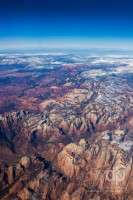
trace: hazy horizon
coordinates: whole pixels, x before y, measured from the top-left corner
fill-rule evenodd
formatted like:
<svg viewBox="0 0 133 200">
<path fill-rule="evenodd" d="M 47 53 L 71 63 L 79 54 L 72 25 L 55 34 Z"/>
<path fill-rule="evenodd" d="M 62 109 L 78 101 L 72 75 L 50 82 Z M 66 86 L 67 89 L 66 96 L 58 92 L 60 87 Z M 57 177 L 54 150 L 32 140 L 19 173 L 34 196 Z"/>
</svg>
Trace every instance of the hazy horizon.
<svg viewBox="0 0 133 200">
<path fill-rule="evenodd" d="M 130 38 L 125 39 L 103 38 L 68 38 L 51 38 L 45 39 L 47 38 L 35 39 L 28 38 L 24 39 L 19 39 L 12 38 L 8 39 L 0 40 L 0 49 L 31 49 L 48 48 L 52 49 L 50 48 L 56 49 L 54 48 L 60 49 L 65 48 L 86 49 L 90 49 L 94 48 L 99 49 L 106 49 L 129 50 L 133 50 L 133 39 L 128 39 Z"/>
</svg>

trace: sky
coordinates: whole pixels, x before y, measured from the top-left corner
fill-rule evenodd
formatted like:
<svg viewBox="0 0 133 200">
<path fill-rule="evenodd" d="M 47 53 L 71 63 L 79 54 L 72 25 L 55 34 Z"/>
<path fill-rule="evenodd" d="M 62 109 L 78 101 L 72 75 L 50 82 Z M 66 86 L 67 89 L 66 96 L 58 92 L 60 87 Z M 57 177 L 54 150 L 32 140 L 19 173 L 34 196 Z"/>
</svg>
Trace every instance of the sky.
<svg viewBox="0 0 133 200">
<path fill-rule="evenodd" d="M 0 48 L 42 48 L 48 47 L 52 48 L 63 47 L 94 48 L 120 48 L 133 49 L 133 0 L 64 0 L 0 0 Z"/>
</svg>

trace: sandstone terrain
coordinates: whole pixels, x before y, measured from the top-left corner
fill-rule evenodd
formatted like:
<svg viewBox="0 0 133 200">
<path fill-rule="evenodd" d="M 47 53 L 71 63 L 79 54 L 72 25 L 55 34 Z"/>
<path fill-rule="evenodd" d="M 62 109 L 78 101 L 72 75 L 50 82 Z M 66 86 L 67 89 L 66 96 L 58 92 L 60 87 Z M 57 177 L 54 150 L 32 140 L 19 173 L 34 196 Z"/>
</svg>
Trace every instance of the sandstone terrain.
<svg viewBox="0 0 133 200">
<path fill-rule="evenodd" d="M 133 96 L 133 57 L 128 55 L 100 55 L 100 56 L 76 53 L 59 53 L 57 54 L 31 55 L 1 55 L 0 58 L 0 159 L 0 199 L 4 200 L 133 200 Z"/>
</svg>

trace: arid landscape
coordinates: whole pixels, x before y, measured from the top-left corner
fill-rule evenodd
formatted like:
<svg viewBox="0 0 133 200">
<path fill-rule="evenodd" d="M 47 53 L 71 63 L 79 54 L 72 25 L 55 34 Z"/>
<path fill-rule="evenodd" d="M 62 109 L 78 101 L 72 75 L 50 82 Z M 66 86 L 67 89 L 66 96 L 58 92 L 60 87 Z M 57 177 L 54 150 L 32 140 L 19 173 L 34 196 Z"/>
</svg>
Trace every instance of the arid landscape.
<svg viewBox="0 0 133 200">
<path fill-rule="evenodd" d="M 133 56 L 130 54 L 123 54 L 105 53 L 98 54 L 83 52 L 72 52 L 70 53 L 19 54 L 0 54 L 0 199 L 4 200 L 133 200 Z"/>
</svg>

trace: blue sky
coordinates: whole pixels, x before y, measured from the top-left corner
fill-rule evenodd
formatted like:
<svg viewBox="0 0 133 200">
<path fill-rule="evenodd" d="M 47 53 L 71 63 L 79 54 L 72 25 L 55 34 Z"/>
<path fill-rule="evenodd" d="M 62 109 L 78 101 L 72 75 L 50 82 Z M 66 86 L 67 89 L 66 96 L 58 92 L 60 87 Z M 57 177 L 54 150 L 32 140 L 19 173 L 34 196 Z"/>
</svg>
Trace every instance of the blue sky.
<svg viewBox="0 0 133 200">
<path fill-rule="evenodd" d="M 133 4 L 132 0 L 81 0 L 61 0 L 26 0 L 18 0 L 5 0 L 0 2 L 0 48 L 17 48 L 22 47 L 26 48 L 31 47 L 90 47 L 125 48 L 133 48 Z"/>
</svg>

